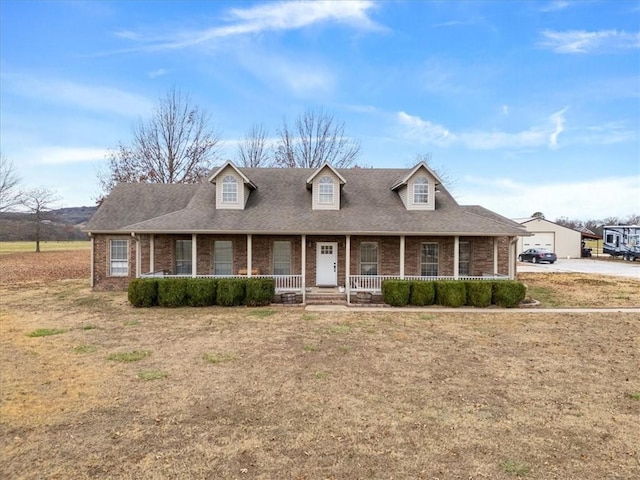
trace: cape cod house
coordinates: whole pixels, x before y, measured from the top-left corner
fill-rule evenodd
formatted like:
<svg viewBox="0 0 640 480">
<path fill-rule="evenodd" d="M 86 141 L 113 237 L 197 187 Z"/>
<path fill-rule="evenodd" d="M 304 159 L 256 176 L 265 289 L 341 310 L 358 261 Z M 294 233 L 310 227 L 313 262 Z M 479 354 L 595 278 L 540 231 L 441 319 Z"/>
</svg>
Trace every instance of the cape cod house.
<svg viewBox="0 0 640 480">
<path fill-rule="evenodd" d="M 229 162 L 213 172 L 208 181 L 198 184 L 121 184 L 115 187 L 86 226 L 92 245 L 91 283 L 95 289 L 124 289 L 132 278 L 147 276 L 188 276 L 193 277 L 268 276 L 276 278 L 276 292 L 298 292 L 303 298 L 320 287 L 331 287 L 344 293 L 347 302 L 356 291 L 380 292 L 382 280 L 389 278 L 457 279 L 515 277 L 517 240 L 519 236 L 529 235 L 522 226 L 483 207 L 459 205 L 442 184 L 437 174 L 423 162 L 410 169 L 336 169 L 327 164 L 315 169 L 291 168 L 240 168 Z"/>
</svg>

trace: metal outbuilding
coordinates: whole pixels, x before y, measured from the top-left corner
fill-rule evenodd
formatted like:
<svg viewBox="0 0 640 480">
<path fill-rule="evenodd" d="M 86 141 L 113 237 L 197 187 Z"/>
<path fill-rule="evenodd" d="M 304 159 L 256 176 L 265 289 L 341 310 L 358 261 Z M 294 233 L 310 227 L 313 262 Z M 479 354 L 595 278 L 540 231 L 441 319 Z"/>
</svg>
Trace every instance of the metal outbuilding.
<svg viewBox="0 0 640 480">
<path fill-rule="evenodd" d="M 529 237 L 519 237 L 518 244 L 518 253 L 533 247 L 544 248 L 555 252 L 559 259 L 564 258 L 581 258 L 581 246 L 582 234 L 578 231 L 545 219 L 541 217 L 530 217 L 521 219 L 513 219 L 527 229 L 533 235 Z"/>
</svg>

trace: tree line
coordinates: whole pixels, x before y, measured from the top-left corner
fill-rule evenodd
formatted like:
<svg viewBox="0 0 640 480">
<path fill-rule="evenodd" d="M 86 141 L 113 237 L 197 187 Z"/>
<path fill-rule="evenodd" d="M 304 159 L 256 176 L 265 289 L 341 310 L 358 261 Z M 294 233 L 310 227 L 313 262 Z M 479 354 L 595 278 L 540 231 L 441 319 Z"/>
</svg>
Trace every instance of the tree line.
<svg viewBox="0 0 640 480">
<path fill-rule="evenodd" d="M 587 229 L 602 238 L 603 227 L 609 225 L 640 225 L 640 214 L 632 214 L 625 217 L 611 216 L 601 219 L 590 219 L 586 220 L 576 219 L 571 219 L 567 217 L 562 217 L 556 218 L 554 223 L 576 230 Z M 541 212 L 536 212 L 531 216 L 534 218 L 546 218 Z"/>
</svg>

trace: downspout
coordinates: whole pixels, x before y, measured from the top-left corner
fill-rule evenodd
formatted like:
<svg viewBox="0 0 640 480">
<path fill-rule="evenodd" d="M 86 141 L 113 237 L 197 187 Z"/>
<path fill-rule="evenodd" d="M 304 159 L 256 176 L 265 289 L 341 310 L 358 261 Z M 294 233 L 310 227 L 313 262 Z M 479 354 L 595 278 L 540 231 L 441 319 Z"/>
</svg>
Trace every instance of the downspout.
<svg viewBox="0 0 640 480">
<path fill-rule="evenodd" d="M 516 273 L 516 245 L 518 241 L 518 237 L 517 236 L 513 237 L 510 237 L 508 253 L 509 278 L 510 279 L 515 281 Z"/>
<path fill-rule="evenodd" d="M 140 278 L 141 264 L 141 244 L 140 237 L 136 236 L 135 232 L 131 232 L 131 236 L 134 240 L 136 243 L 136 259 L 135 263 L 136 267 L 136 278 Z"/>
</svg>

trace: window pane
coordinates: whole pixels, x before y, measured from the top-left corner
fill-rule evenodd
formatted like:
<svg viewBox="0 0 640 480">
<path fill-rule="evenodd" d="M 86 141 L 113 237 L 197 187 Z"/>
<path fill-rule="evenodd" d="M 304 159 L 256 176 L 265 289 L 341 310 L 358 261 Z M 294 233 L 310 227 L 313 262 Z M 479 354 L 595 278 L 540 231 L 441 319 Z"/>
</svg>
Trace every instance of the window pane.
<svg viewBox="0 0 640 480">
<path fill-rule="evenodd" d="M 214 241 L 214 275 L 233 275 L 233 260 L 232 241 Z"/>
<path fill-rule="evenodd" d="M 287 241 L 275 241 L 273 247 L 274 275 L 291 275 L 291 242 Z"/>
<path fill-rule="evenodd" d="M 115 276 L 128 276 L 128 240 L 110 240 L 110 275 Z"/>
<path fill-rule="evenodd" d="M 320 179 L 318 184 L 319 188 L 319 203 L 324 204 L 332 204 L 334 196 L 334 186 L 333 181 L 331 177 L 325 176 Z"/>
<path fill-rule="evenodd" d="M 222 184 L 222 199 L 223 203 L 238 203 L 238 185 L 237 180 L 234 176 L 228 175 L 224 177 Z"/>
<path fill-rule="evenodd" d="M 176 274 L 183 275 L 192 274 L 192 263 L 191 240 L 176 240 Z"/>
<path fill-rule="evenodd" d="M 424 177 L 417 177 L 414 182 L 414 203 L 424 204 L 428 203 L 428 180 Z"/>
<path fill-rule="evenodd" d="M 421 276 L 438 276 L 438 243 L 423 243 L 421 250 Z"/>
<path fill-rule="evenodd" d="M 377 275 L 378 257 L 378 244 L 375 242 L 362 242 L 360 248 L 360 275 Z"/>
</svg>

